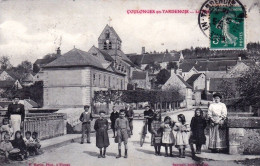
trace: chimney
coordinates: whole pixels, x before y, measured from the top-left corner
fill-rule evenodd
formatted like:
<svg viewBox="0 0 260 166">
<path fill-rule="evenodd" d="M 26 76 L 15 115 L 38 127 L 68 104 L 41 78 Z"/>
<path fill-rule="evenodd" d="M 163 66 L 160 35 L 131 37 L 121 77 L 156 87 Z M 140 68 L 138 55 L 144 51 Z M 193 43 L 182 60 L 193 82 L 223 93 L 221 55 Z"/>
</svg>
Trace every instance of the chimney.
<svg viewBox="0 0 260 166">
<path fill-rule="evenodd" d="M 166 49 L 166 53 L 169 53 L 168 50 L 169 49 Z"/>
<path fill-rule="evenodd" d="M 142 54 L 145 54 L 145 47 L 142 47 Z"/>
<path fill-rule="evenodd" d="M 60 55 L 61 55 L 61 51 L 59 46 L 57 49 L 57 54 Z"/>
</svg>

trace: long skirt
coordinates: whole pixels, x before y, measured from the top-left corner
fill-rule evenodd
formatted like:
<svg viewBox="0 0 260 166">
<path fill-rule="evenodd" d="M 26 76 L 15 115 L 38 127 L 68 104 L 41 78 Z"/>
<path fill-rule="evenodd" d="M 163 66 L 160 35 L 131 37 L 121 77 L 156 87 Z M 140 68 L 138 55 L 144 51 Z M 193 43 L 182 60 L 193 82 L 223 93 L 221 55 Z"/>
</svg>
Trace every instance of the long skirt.
<svg viewBox="0 0 260 166">
<path fill-rule="evenodd" d="M 222 149 L 227 148 L 226 132 L 226 128 L 220 128 L 219 125 L 214 125 L 216 126 L 210 126 L 209 131 L 209 149 Z"/>
<path fill-rule="evenodd" d="M 13 140 L 15 136 L 16 131 L 20 131 L 21 129 L 21 115 L 12 115 L 10 116 L 11 124 L 11 125 L 13 129 L 14 134 L 13 134 L 11 139 Z"/>
</svg>

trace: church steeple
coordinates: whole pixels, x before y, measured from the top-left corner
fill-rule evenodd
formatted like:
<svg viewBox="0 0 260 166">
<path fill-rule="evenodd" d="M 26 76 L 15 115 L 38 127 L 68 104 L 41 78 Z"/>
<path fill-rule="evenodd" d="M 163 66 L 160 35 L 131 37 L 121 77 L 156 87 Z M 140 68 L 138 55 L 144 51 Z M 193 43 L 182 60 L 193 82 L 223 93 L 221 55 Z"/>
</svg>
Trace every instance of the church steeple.
<svg viewBox="0 0 260 166">
<path fill-rule="evenodd" d="M 121 50 L 121 44 L 122 42 L 120 38 L 114 29 L 114 28 L 108 25 L 106 25 L 106 26 L 102 32 L 98 39 L 98 45 L 99 49 L 104 50 L 113 50 L 118 49 L 116 50 Z"/>
</svg>

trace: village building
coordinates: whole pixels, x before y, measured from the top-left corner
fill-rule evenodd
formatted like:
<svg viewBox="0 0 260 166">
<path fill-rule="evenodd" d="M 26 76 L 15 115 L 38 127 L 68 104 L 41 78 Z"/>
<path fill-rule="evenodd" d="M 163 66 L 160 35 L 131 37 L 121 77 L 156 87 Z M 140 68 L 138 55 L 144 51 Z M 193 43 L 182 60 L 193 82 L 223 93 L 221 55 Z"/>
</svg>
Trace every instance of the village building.
<svg viewBox="0 0 260 166">
<path fill-rule="evenodd" d="M 180 62 L 184 59 L 182 53 L 181 53 L 174 51 L 170 52 L 166 51 L 163 53 L 149 53 L 145 52 L 145 48 L 143 46 L 142 50 L 142 54 L 127 54 L 127 55 L 131 60 L 133 63 L 139 66 L 144 70 L 145 69 L 147 65 L 155 63 L 161 64 L 160 65 L 162 69 L 166 69 L 169 62 L 176 62 L 178 66 Z"/>
<path fill-rule="evenodd" d="M 178 74 L 176 74 L 174 70 L 171 70 L 171 75 L 170 77 L 162 87 L 162 90 L 171 90 L 171 89 L 179 91 L 180 94 L 184 97 L 184 101 L 181 103 L 180 104 L 181 107 L 185 107 L 190 108 L 192 105 L 192 97 L 193 93 L 192 90 L 192 86 L 191 86 Z"/>
<path fill-rule="evenodd" d="M 107 24 L 98 39 L 98 48 L 94 46 L 91 47 L 88 52 L 75 48 L 64 54 L 43 67 L 44 91 L 44 107 L 61 108 L 81 107 L 87 104 L 91 106 L 95 91 L 106 90 L 110 89 L 113 90 L 126 90 L 132 71 L 135 70 L 135 66 L 127 56 L 123 52 L 121 49 L 121 39 L 112 27 Z"/>
<path fill-rule="evenodd" d="M 151 89 L 151 83 L 149 79 L 149 76 L 147 71 L 133 71 L 132 76 L 132 78 L 130 82 L 133 86 L 134 84 L 135 89 Z"/>
</svg>

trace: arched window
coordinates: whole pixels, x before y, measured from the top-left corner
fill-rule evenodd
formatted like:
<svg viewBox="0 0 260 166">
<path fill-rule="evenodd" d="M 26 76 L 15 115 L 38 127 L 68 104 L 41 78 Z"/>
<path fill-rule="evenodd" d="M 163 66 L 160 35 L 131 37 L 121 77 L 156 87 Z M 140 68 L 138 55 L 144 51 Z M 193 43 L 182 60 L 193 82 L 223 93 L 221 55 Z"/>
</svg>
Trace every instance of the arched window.
<svg viewBox="0 0 260 166">
<path fill-rule="evenodd" d="M 109 42 L 108 49 L 112 49 L 112 44 L 113 43 Z"/>
<path fill-rule="evenodd" d="M 108 43 L 104 42 L 104 46 L 103 49 L 106 50 L 107 50 L 107 44 Z"/>
</svg>

